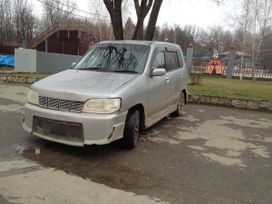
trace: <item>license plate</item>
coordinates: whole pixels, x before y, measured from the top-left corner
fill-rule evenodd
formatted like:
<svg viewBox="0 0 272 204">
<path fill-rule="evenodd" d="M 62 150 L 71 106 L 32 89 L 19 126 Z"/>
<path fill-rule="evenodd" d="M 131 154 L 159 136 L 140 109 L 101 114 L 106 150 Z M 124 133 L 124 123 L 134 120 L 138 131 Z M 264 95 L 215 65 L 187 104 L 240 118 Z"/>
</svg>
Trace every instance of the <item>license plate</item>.
<svg viewBox="0 0 272 204">
<path fill-rule="evenodd" d="M 74 140 L 78 141 L 83 139 L 83 131 L 82 124 L 78 123 L 68 122 L 56 120 L 49 119 L 35 116 L 34 118 L 33 125 L 33 132 L 36 133 L 43 135 L 48 136 L 55 138 Z"/>
</svg>

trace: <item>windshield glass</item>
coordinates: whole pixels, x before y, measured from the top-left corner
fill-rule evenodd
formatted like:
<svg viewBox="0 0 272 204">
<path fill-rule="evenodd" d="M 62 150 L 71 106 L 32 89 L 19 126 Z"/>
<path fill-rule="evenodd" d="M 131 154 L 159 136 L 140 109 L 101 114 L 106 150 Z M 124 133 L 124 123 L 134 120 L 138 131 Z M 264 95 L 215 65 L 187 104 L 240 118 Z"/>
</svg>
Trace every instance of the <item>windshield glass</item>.
<svg viewBox="0 0 272 204">
<path fill-rule="evenodd" d="M 149 52 L 149 46 L 145 45 L 125 44 L 101 44 L 96 47 L 91 51 L 84 56 L 77 64 L 73 69 L 84 70 L 93 70 L 97 71 L 116 72 L 120 72 L 143 73 L 145 66 Z"/>
</svg>

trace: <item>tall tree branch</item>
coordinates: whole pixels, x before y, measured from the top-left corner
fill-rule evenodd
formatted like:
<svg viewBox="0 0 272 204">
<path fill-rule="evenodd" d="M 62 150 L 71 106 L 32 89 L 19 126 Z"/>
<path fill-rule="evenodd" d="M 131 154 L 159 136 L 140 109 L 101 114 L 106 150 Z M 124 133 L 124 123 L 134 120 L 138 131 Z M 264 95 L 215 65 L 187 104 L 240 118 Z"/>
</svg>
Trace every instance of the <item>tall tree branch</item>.
<svg viewBox="0 0 272 204">
<path fill-rule="evenodd" d="M 158 17 L 159 13 L 163 0 L 156 0 L 154 3 L 150 16 L 149 20 L 145 34 L 145 35 L 144 39 L 147 40 L 152 40 L 154 35 L 155 30 Z"/>
<path fill-rule="evenodd" d="M 139 0 L 134 0 L 134 3 L 137 16 L 137 22 L 135 30 L 133 37 L 134 40 L 139 40 L 143 39 L 144 33 L 144 20 L 151 8 L 153 3 L 153 0 L 142 0 L 141 2 L 141 6 L 139 6 Z"/>
</svg>

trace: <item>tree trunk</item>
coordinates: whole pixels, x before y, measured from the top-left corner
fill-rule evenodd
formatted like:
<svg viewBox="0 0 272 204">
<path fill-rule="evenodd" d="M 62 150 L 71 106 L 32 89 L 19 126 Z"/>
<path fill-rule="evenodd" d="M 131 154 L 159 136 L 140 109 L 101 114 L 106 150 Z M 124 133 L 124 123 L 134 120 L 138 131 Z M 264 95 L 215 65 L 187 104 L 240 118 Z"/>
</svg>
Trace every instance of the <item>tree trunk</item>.
<svg viewBox="0 0 272 204">
<path fill-rule="evenodd" d="M 103 0 L 106 7 L 110 15 L 112 24 L 112 27 L 115 39 L 118 40 L 123 40 L 124 38 L 123 31 L 122 14 L 121 6 L 122 4 L 122 0 L 113 0 L 115 1 L 109 0 Z"/>
<path fill-rule="evenodd" d="M 144 36 L 143 37 L 144 33 L 144 28 L 143 30 L 144 24 L 144 17 L 142 16 L 140 16 L 137 21 L 137 22 L 134 33 L 132 39 L 135 40 L 142 40 Z"/>
<path fill-rule="evenodd" d="M 163 1 L 164 0 L 155 0 L 153 5 L 152 12 L 151 12 L 149 21 L 147 27 L 144 39 L 147 40 L 152 40 L 153 38 L 156 26 L 157 20 L 159 13 L 161 5 Z"/>
<path fill-rule="evenodd" d="M 141 3 L 141 7 L 139 4 L 139 0 L 134 0 L 134 3 L 137 16 L 137 23 L 135 29 L 134 34 L 132 39 L 135 40 L 143 40 L 144 34 L 144 20 L 149 11 L 150 10 L 153 3 L 153 0 L 142 0 Z"/>
</svg>

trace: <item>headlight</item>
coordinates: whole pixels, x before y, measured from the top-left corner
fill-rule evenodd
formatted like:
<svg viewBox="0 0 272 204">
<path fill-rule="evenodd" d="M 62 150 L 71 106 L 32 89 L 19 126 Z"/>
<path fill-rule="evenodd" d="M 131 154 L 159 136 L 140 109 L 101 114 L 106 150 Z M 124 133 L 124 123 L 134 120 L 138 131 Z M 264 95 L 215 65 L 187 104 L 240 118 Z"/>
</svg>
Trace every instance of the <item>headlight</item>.
<svg viewBox="0 0 272 204">
<path fill-rule="evenodd" d="M 39 105 L 39 96 L 38 92 L 35 91 L 31 89 L 28 91 L 27 98 L 27 102 L 35 105 Z"/>
<path fill-rule="evenodd" d="M 89 99 L 85 104 L 83 110 L 83 112 L 94 113 L 112 113 L 119 110 L 121 105 L 121 99 Z"/>
</svg>

